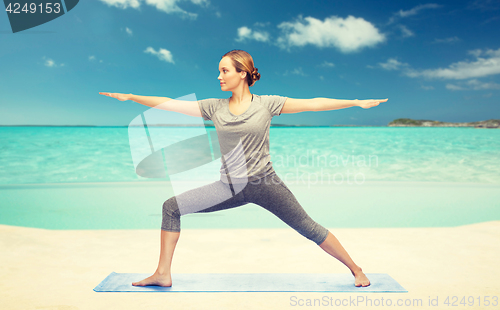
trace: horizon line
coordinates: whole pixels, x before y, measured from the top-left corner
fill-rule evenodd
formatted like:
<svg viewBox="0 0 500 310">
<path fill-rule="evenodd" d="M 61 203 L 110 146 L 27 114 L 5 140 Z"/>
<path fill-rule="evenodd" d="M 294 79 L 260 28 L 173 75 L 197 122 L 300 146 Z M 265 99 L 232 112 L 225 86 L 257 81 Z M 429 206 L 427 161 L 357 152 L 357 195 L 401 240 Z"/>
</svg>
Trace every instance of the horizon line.
<svg viewBox="0 0 500 310">
<path fill-rule="evenodd" d="M 141 127 L 144 125 L 0 125 L 0 127 Z M 276 124 L 269 127 L 338 127 L 342 126 L 355 127 L 388 127 L 388 125 L 294 125 Z M 152 124 L 147 127 L 216 127 L 213 125 L 207 125 L 185 124 L 178 124 L 174 125 L 164 124 Z"/>
</svg>

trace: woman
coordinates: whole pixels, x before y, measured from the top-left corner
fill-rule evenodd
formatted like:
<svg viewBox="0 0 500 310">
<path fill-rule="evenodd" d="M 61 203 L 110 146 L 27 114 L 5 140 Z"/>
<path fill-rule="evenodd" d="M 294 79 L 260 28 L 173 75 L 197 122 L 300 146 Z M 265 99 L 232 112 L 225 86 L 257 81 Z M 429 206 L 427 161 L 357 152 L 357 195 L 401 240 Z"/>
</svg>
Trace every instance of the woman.
<svg viewBox="0 0 500 310">
<path fill-rule="evenodd" d="M 358 106 L 366 109 L 388 100 L 340 100 L 324 98 L 304 99 L 295 99 L 278 96 L 266 96 L 252 95 L 248 88 L 261 78 L 251 56 L 247 52 L 240 50 L 233 50 L 224 55 L 219 64 L 219 78 L 221 91 L 230 91 L 233 95 L 228 99 L 208 99 L 191 102 L 187 101 L 178 101 L 163 97 L 140 96 L 131 94 L 109 93 L 99 93 L 122 101 L 131 100 L 150 107 L 158 106 L 162 109 L 181 113 L 214 121 L 221 149 L 221 180 L 192 190 L 170 198 L 163 205 L 163 214 L 161 230 L 161 248 L 158 268 L 153 275 L 141 281 L 132 283 L 135 286 L 171 286 L 171 263 L 175 247 L 180 234 L 180 215 L 197 212 L 212 212 L 240 206 L 249 203 L 260 205 L 274 214 L 305 237 L 319 245 L 324 251 L 336 258 L 348 267 L 354 276 L 354 286 L 367 286 L 371 283 L 360 267 L 356 265 L 334 235 L 310 218 L 295 198 L 290 190 L 274 171 L 269 154 L 269 128 L 272 117 L 285 113 L 297 113 L 307 111 L 324 111 Z"/>
</svg>

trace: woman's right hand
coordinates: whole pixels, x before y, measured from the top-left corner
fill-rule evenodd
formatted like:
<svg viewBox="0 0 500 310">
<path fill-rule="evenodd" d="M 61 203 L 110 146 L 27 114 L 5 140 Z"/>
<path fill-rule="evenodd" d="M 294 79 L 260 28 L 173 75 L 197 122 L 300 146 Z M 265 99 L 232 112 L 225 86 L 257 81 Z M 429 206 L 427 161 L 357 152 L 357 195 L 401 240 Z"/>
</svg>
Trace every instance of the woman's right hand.
<svg viewBox="0 0 500 310">
<path fill-rule="evenodd" d="M 113 93 L 102 92 L 99 92 L 99 94 L 107 96 L 114 98 L 115 98 L 121 101 L 130 100 L 132 94 Z"/>
</svg>

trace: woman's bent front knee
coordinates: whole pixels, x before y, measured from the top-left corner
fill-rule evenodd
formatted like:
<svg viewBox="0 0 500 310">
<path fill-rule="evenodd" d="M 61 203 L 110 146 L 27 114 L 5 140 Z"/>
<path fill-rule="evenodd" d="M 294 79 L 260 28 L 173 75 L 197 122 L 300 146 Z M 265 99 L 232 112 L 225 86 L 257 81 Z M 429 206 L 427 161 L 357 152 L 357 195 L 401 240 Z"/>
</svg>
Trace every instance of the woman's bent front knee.
<svg viewBox="0 0 500 310">
<path fill-rule="evenodd" d="M 171 231 L 180 232 L 180 212 L 178 208 L 177 202 L 174 196 L 165 201 L 163 205 L 162 214 L 162 220 L 161 229 L 167 231 Z"/>
</svg>

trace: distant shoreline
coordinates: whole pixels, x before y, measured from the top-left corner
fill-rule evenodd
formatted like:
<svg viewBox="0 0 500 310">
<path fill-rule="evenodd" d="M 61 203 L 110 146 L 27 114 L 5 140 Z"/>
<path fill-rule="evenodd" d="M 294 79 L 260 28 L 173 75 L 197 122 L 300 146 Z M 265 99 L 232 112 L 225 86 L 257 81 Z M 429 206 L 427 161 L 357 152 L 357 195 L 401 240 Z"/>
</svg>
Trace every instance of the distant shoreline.
<svg viewBox="0 0 500 310">
<path fill-rule="evenodd" d="M 432 120 L 415 120 L 407 118 L 401 118 L 393 121 L 388 124 L 388 127 L 462 127 L 485 128 L 489 129 L 494 128 L 500 128 L 500 120 L 496 119 L 492 119 L 483 121 L 473 122 L 465 122 L 459 123 L 443 122 Z"/>
</svg>

